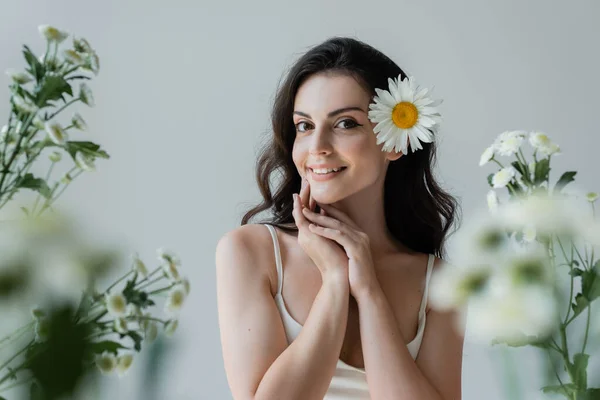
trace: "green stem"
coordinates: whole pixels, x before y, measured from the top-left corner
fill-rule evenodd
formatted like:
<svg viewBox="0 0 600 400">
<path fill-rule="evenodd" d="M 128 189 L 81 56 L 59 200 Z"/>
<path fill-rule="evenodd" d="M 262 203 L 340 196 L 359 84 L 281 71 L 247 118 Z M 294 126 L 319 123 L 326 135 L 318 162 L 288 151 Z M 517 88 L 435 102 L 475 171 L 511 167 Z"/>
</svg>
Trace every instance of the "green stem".
<svg viewBox="0 0 600 400">
<path fill-rule="evenodd" d="M 15 359 L 23 353 L 27 351 L 29 348 L 34 342 L 34 340 L 31 340 L 26 346 L 11 357 L 4 363 L 0 366 L 0 371 L 6 367 Z M 1 384 L 13 374 L 18 368 L 3 376 L 0 380 L 0 384 Z"/>
<path fill-rule="evenodd" d="M 31 330 L 33 326 L 35 323 L 35 321 L 32 321 L 14 331 L 0 340 L 0 348 L 2 348 L 2 346 L 5 342 L 9 343 L 15 340 L 20 337 L 29 330 Z"/>
<path fill-rule="evenodd" d="M 109 293 L 112 288 L 114 287 L 129 276 L 129 275 L 133 273 L 132 269 L 131 271 L 130 269 L 128 272 L 116 281 L 105 290 L 105 293 Z"/>
<path fill-rule="evenodd" d="M 62 106 L 55 112 L 48 117 L 47 120 L 49 121 L 70 105 L 80 100 L 80 98 L 75 98 L 66 103 Z"/>
<path fill-rule="evenodd" d="M 147 281 L 154 275 L 159 271 L 162 270 L 162 267 L 158 267 L 155 269 L 147 275 L 147 277 L 138 282 L 137 285 L 141 285 L 143 283 Z"/>
<path fill-rule="evenodd" d="M 148 292 L 148 295 L 153 295 L 161 293 L 170 289 L 174 286 L 176 285 L 174 284 L 172 284 L 168 286 L 163 288 L 154 290 L 150 292 Z"/>
<path fill-rule="evenodd" d="M 583 344 L 581 352 L 582 353 L 584 354 L 585 352 L 588 340 L 589 331 L 590 327 L 591 313 L 592 302 L 587 307 L 587 317 L 585 333 Z"/>
<path fill-rule="evenodd" d="M 160 281 L 160 280 L 165 279 L 161 276 L 145 284 L 138 287 L 136 288 L 139 290 L 141 290 L 152 285 L 153 284 Z"/>
</svg>

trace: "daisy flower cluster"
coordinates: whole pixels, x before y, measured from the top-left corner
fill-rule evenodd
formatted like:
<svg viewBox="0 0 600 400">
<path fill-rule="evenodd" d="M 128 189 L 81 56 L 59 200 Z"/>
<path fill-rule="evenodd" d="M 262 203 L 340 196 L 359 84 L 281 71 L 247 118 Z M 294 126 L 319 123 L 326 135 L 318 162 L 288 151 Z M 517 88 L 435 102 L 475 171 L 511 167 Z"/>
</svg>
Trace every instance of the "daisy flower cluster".
<svg viewBox="0 0 600 400">
<path fill-rule="evenodd" d="M 432 307 L 442 310 L 454 310 L 459 315 L 457 328 L 465 328 L 472 338 L 489 343 L 503 343 L 512 346 L 535 346 L 549 352 L 552 359 L 559 358 L 568 377 L 560 378 L 560 368 L 556 370 L 560 381 L 555 392 L 564 394 L 573 389 L 576 393 L 587 393 L 586 378 L 589 339 L 598 336 L 600 324 L 592 322 L 600 316 L 594 301 L 600 297 L 600 260 L 595 249 L 600 246 L 600 224 L 596 216 L 595 204 L 599 195 L 593 191 L 583 195 L 569 192 L 568 185 L 575 180 L 576 171 L 565 171 L 555 182 L 550 179 L 550 165 L 552 156 L 560 154 L 560 147 L 541 132 L 505 131 L 480 156 L 480 166 L 496 163 L 499 169 L 487 177 L 491 188 L 487 196 L 488 209 L 472 217 L 456 237 L 455 259 L 442 265 L 432 276 L 430 294 Z M 585 329 L 578 333 L 572 323 L 579 316 L 585 316 Z M 523 148 L 527 141 L 534 151 L 530 159 L 526 158 Z M 505 189 L 508 197 L 501 202 L 498 189 Z M 570 333 L 578 339 L 576 350 L 568 347 L 574 342 Z M 511 163 L 503 163 L 504 156 L 512 158 Z"/>
<path fill-rule="evenodd" d="M 142 340 L 152 343 L 161 330 L 166 336 L 172 336 L 178 327 L 179 314 L 190 292 L 190 282 L 180 271 L 181 263 L 178 257 L 171 252 L 161 248 L 157 252 L 160 265 L 150 272 L 137 254 L 132 256 L 132 268 L 126 275 L 112 285 L 103 294 L 94 296 L 96 303 L 91 307 L 90 316 L 96 322 L 96 339 L 109 335 L 116 335 L 121 339 L 128 336 L 133 342 L 135 350 L 140 351 Z M 107 374 L 115 370 L 121 375 L 124 373 L 122 363 L 130 366 L 133 356 L 128 350 L 124 354 L 126 362 L 118 352 L 103 351 L 97 358 L 96 363 L 102 373 Z M 151 312 L 147 310 L 156 304 L 155 297 L 164 297 L 164 314 L 166 318 L 159 318 Z M 118 284 L 128 277 L 125 287 L 118 288 Z"/>
<path fill-rule="evenodd" d="M 32 213 L 48 208 L 72 181 L 85 171 L 94 171 L 96 167 L 95 160 L 110 157 L 98 144 L 88 141 L 75 140 L 74 132 L 88 130 L 88 124 L 77 110 L 67 117 L 63 116 L 67 109 L 79 102 L 91 108 L 95 105 L 94 97 L 88 82 L 99 73 L 100 63 L 98 55 L 85 38 L 73 37 L 71 48 L 62 48 L 70 34 L 49 25 L 40 25 L 39 31 L 46 44 L 45 52 L 38 57 L 29 46 L 23 46 L 23 54 L 27 67 L 23 70 L 10 69 L 6 71 L 10 79 L 10 110 L 7 123 L 0 128 L 0 164 L 4 166 L 0 172 L 0 207 L 4 206 L 20 189 L 29 189 L 37 192 L 39 196 L 32 210 L 23 210 Z M 47 150 L 53 150 L 48 156 L 51 162 L 49 174 L 45 177 L 38 177 L 30 172 L 32 164 Z M 61 162 L 63 155 L 68 155 L 72 161 L 70 169 L 64 168 L 60 176 L 52 179 L 55 165 Z"/>
<path fill-rule="evenodd" d="M 40 354 L 73 353 L 74 349 L 81 349 L 80 359 L 65 362 L 65 369 L 83 363 L 86 370 L 97 368 L 103 374 L 117 373 L 120 377 L 126 374 L 142 347 L 155 341 L 159 335 L 172 336 L 178 328 L 180 315 L 190 293 L 190 282 L 183 272 L 181 261 L 177 255 L 164 249 L 157 249 L 158 265 L 150 270 L 138 254 L 133 254 L 127 272 L 100 291 L 95 288 L 117 264 L 116 253 L 86 246 L 81 240 L 82 232 L 68 225 L 67 220 L 52 216 L 33 220 L 29 217 L 3 223 L 0 232 L 0 307 L 3 323 L 1 327 L 23 325 L 0 340 L 0 393 L 15 385 L 14 381 L 38 380 L 43 378 L 48 367 Z M 25 324 L 21 316 L 14 324 L 6 310 L 26 311 L 22 307 L 33 302 L 40 304 L 29 310 L 32 318 Z M 69 331 L 74 336 L 65 341 Z M 42 373 L 34 366 L 39 362 Z M 64 377 L 72 376 L 72 372 L 65 372 Z"/>
</svg>

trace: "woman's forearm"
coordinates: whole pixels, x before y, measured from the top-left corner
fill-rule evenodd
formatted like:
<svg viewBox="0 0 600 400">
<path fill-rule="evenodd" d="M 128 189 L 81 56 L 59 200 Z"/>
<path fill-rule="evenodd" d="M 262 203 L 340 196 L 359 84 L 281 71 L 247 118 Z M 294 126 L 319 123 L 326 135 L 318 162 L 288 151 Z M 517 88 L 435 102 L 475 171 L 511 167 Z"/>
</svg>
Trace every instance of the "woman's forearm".
<svg viewBox="0 0 600 400">
<path fill-rule="evenodd" d="M 414 399 L 427 400 L 443 400 L 438 392 L 428 381 L 421 372 L 410 355 L 404 339 L 399 329 L 390 304 L 381 290 L 375 290 L 357 300 L 359 311 L 359 318 L 362 348 L 366 371 L 369 377 L 368 381 L 370 393 L 373 399 L 387 399 L 410 400 Z"/>
<path fill-rule="evenodd" d="M 306 321 L 299 335 L 280 355 L 267 370 L 254 396 L 255 400 L 285 399 L 322 400 L 328 388 L 335 370 L 345 333 L 348 313 L 349 293 L 348 278 L 342 274 L 331 275 L 323 278 L 323 283 L 314 301 Z"/>
</svg>

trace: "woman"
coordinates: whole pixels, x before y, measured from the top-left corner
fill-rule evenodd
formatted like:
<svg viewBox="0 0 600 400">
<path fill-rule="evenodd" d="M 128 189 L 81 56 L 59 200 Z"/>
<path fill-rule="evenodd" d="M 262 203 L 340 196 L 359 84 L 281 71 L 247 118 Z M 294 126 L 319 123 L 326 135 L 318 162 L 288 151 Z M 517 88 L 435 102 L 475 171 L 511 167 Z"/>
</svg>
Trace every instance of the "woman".
<svg viewBox="0 0 600 400">
<path fill-rule="evenodd" d="M 458 208 L 455 200 L 438 186 L 431 172 L 435 154 L 434 136 L 439 120 L 435 102 L 413 84 L 393 61 L 370 46 L 355 39 L 335 37 L 311 49 L 296 62 L 278 91 L 272 112 L 273 138 L 259 158 L 257 176 L 264 201 L 245 215 L 240 226 L 220 239 L 216 251 L 219 324 L 226 373 L 234 399 L 407 399 L 448 400 L 461 398 L 461 369 L 463 338 L 456 332 L 454 316 L 427 308 L 427 288 L 432 269 L 442 260 L 443 245 Z M 249 224 L 249 219 L 268 209 L 274 216 L 263 224 Z M 398 91 L 418 91 L 411 101 L 399 101 Z"/>
</svg>

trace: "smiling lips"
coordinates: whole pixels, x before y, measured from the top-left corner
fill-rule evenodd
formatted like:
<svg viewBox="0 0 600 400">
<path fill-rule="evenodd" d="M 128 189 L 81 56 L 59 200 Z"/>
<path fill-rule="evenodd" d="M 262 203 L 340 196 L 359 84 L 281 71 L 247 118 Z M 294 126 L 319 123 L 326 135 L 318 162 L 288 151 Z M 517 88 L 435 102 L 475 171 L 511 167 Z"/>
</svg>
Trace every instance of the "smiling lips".
<svg viewBox="0 0 600 400">
<path fill-rule="evenodd" d="M 346 168 L 345 166 L 338 167 L 330 166 L 315 165 L 311 167 L 307 167 L 311 180 L 320 182 L 329 180 L 334 178 L 341 174 Z"/>
</svg>

